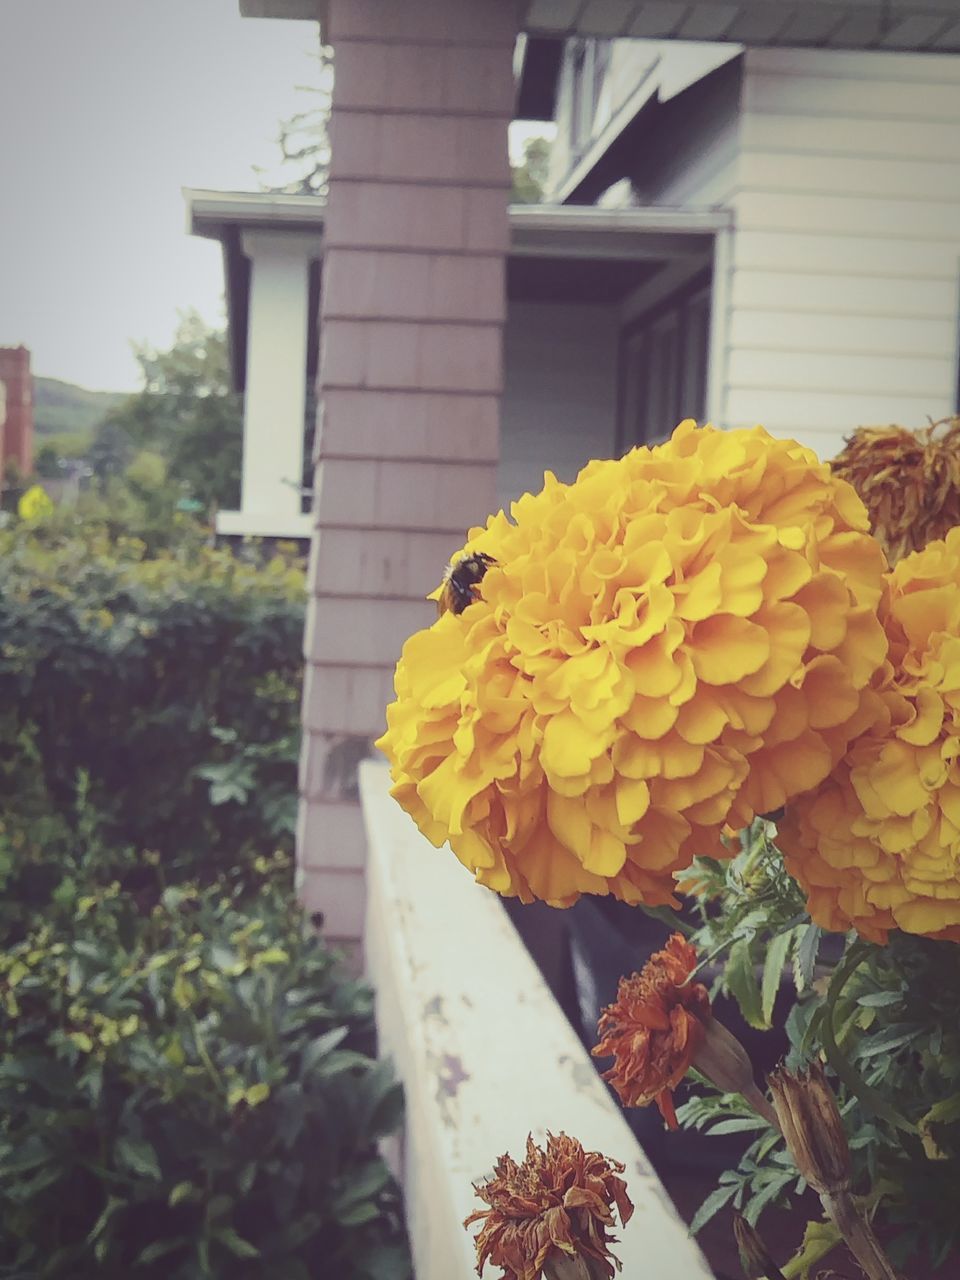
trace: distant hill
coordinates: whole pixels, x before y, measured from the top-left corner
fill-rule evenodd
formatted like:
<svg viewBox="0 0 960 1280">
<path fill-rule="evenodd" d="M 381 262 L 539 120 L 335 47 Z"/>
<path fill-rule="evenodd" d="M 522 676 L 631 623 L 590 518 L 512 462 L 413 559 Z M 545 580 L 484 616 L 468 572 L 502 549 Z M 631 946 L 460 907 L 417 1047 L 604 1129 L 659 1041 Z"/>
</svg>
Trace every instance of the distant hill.
<svg viewBox="0 0 960 1280">
<path fill-rule="evenodd" d="M 35 435 L 38 441 L 54 436 L 91 437 L 110 408 L 125 399 L 128 393 L 91 391 L 57 379 L 34 377 L 34 411 Z"/>
</svg>

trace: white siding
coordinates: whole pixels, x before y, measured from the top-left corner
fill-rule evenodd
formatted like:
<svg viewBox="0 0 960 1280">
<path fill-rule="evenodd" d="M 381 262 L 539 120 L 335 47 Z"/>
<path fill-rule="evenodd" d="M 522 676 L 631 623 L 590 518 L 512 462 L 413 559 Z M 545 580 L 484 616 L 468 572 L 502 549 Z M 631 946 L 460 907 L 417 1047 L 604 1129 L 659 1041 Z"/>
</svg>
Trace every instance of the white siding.
<svg viewBox="0 0 960 1280">
<path fill-rule="evenodd" d="M 960 279 L 960 59 L 925 55 L 852 53 L 800 50 L 749 50 L 745 56 L 739 159 L 733 203 L 736 216 L 726 333 L 722 419 L 730 426 L 761 421 L 775 433 L 796 435 L 828 458 L 840 447 L 842 436 L 860 424 L 897 421 L 914 427 L 955 410 Z"/>
<path fill-rule="evenodd" d="M 540 490 L 545 469 L 553 470 L 561 480 L 571 480 L 589 459 L 613 455 L 616 424 L 616 380 L 619 320 L 616 307 L 536 303 L 510 303 L 505 335 L 505 386 L 502 401 L 502 426 L 497 499 L 505 507 L 523 492 Z"/>
</svg>

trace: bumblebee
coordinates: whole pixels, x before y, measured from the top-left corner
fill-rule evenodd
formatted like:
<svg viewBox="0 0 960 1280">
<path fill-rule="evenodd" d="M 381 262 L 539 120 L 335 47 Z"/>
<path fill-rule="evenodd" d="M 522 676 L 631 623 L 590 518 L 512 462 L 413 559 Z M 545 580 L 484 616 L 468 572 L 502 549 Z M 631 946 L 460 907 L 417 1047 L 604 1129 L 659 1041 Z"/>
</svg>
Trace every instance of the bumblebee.
<svg viewBox="0 0 960 1280">
<path fill-rule="evenodd" d="M 450 611 L 458 615 L 479 598 L 479 585 L 490 566 L 496 563 L 494 558 L 482 552 L 466 554 L 448 564 L 445 570 L 437 599 L 438 607 L 438 616 Z"/>
</svg>

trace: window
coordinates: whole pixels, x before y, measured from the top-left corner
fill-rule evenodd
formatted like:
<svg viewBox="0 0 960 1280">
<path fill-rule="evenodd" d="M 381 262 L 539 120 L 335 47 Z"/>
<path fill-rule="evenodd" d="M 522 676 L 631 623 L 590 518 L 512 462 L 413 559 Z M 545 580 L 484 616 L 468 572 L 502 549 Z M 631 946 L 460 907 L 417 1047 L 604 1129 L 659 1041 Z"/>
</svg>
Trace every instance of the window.
<svg viewBox="0 0 960 1280">
<path fill-rule="evenodd" d="M 685 290 L 662 303 L 622 331 L 620 353 L 620 417 L 618 435 L 619 450 L 623 451 L 639 444 L 655 444 L 667 438 L 680 420 L 691 417 L 701 422 L 705 416 L 710 314 L 710 285 L 701 278 Z"/>
</svg>

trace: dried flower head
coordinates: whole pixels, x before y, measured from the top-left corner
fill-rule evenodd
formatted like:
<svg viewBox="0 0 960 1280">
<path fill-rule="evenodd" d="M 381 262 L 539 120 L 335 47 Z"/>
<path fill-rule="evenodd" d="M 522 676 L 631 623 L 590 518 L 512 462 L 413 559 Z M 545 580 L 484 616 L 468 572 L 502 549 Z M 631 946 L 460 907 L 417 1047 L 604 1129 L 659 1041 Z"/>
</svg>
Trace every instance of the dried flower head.
<svg viewBox="0 0 960 1280">
<path fill-rule="evenodd" d="M 640 972 L 620 979 L 616 1001 L 603 1010 L 598 1027 L 600 1041 L 591 1052 L 597 1057 L 614 1057 L 614 1065 L 604 1073 L 625 1106 L 644 1106 L 655 1101 L 670 1129 L 678 1126 L 671 1094 L 686 1074 L 706 1037 L 706 1023 L 710 1018 L 710 999 L 705 985 L 689 980 L 697 964 L 696 950 L 679 934 L 673 934 L 663 950 L 654 954 Z"/>
<path fill-rule="evenodd" d="M 804 1072 L 791 1073 L 781 1066 L 767 1078 L 785 1141 L 799 1172 L 817 1193 L 833 1195 L 848 1188 L 851 1177 L 851 1161 L 849 1148 L 835 1096 L 819 1063 L 813 1061 Z"/>
<path fill-rule="evenodd" d="M 844 449 L 831 463 L 834 473 L 852 484 L 869 512 L 873 532 L 884 548 L 891 563 L 941 537 L 960 522 L 960 418 L 954 417 L 914 431 L 897 426 L 859 428 L 847 438 Z"/>
<path fill-rule="evenodd" d="M 467 552 L 492 558 L 472 602 L 407 640 L 396 674 L 397 701 L 387 710 L 388 730 L 378 744 L 391 760 L 395 796 L 434 845 L 448 843 L 479 881 L 501 893 L 565 907 L 583 893 L 612 894 L 628 903 L 673 903 L 674 875 L 700 853 L 727 856 L 720 836 L 821 782 L 861 729 L 868 681 L 886 656 L 886 639 L 876 615 L 885 564 L 857 495 L 808 450 L 758 429 L 721 431 L 684 422 L 665 445 L 588 465 L 572 485 L 547 475 L 542 493 L 526 496 L 470 533 Z"/>
<path fill-rule="evenodd" d="M 882 613 L 890 644 L 890 658 L 877 682 L 878 702 L 874 723 L 852 745 L 843 761 L 819 787 L 790 804 L 777 837 L 788 869 L 806 891 L 811 916 L 825 927 L 840 931 L 853 927 L 870 940 L 884 943 L 890 929 L 960 941 L 960 528 L 901 561 L 891 573 Z"/>
<path fill-rule="evenodd" d="M 475 1185 L 475 1193 L 489 1208 L 474 1211 L 464 1222 L 465 1228 L 480 1220 L 483 1224 L 476 1238 L 478 1275 L 487 1261 L 501 1268 L 501 1280 L 538 1280 L 545 1266 L 560 1259 L 584 1259 L 592 1275 L 609 1280 L 621 1266 L 611 1251 L 614 1205 L 624 1226 L 634 1211 L 623 1180 L 619 1175 L 625 1166 L 594 1152 L 585 1152 L 580 1142 L 562 1133 L 556 1136 L 548 1134 L 545 1151 L 528 1136 L 525 1159 L 520 1165 L 506 1153 L 498 1159 L 492 1179 Z"/>
</svg>

